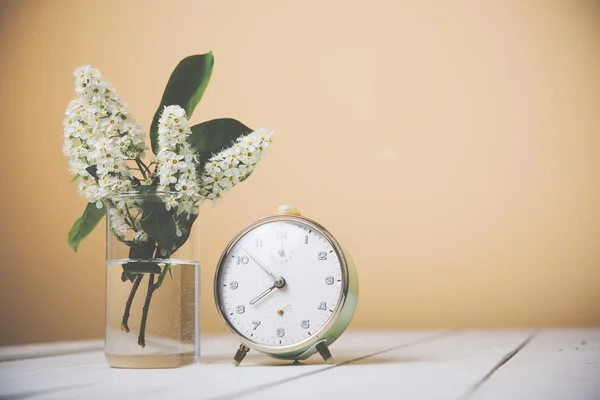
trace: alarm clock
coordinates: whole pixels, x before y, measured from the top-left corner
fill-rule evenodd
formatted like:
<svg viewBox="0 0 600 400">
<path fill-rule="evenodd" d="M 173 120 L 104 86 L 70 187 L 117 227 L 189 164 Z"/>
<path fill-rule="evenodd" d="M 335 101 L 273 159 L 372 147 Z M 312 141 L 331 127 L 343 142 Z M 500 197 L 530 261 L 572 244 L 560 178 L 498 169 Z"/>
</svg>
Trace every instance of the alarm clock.
<svg viewBox="0 0 600 400">
<path fill-rule="evenodd" d="M 226 247 L 219 260 L 216 270 L 214 284 L 215 304 L 220 315 L 227 328 L 242 342 L 233 359 L 234 366 L 240 365 L 250 348 L 278 359 L 293 360 L 295 364 L 318 352 L 328 364 L 334 361 L 328 346 L 336 341 L 348 326 L 354 314 L 358 300 L 358 278 L 355 265 L 348 251 L 344 249 L 331 233 L 318 223 L 304 216 L 293 206 L 279 206 L 274 214 L 252 223 L 239 232 Z"/>
</svg>

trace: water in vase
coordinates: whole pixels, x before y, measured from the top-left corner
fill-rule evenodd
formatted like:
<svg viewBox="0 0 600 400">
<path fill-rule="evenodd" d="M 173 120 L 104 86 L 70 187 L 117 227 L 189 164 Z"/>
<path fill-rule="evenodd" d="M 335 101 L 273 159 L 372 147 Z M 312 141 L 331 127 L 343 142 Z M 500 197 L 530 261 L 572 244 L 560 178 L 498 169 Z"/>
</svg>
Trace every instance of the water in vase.
<svg viewBox="0 0 600 400">
<path fill-rule="evenodd" d="M 161 368 L 178 367 L 195 363 L 199 355 L 198 300 L 196 296 L 199 279 L 199 264 L 174 260 L 167 263 L 152 263 L 156 273 L 149 273 L 147 266 L 139 269 L 145 272 L 137 273 L 131 269 L 131 260 L 115 260 L 107 262 L 106 301 L 106 323 L 105 350 L 106 358 L 111 366 L 125 368 Z M 125 269 L 129 274 L 123 274 Z"/>
</svg>

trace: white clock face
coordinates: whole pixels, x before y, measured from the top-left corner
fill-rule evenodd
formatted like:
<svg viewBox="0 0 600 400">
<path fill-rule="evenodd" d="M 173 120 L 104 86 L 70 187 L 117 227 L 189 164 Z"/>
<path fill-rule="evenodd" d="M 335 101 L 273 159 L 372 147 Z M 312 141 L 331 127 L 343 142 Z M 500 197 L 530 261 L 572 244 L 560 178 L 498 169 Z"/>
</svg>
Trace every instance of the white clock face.
<svg viewBox="0 0 600 400">
<path fill-rule="evenodd" d="M 258 226 L 247 233 L 235 244 L 220 266 L 221 270 L 217 279 L 217 298 L 223 315 L 238 332 L 251 342 L 268 346 L 290 346 L 309 339 L 330 320 L 336 310 L 342 294 L 343 281 L 340 261 L 331 243 L 318 231 L 308 225 L 293 221 L 273 221 Z"/>
</svg>

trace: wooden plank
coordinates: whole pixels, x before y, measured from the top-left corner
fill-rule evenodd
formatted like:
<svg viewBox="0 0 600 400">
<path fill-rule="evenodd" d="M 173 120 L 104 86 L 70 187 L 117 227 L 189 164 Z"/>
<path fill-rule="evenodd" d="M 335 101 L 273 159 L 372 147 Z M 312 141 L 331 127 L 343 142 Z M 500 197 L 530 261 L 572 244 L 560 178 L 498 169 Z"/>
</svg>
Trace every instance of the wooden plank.
<svg viewBox="0 0 600 400">
<path fill-rule="evenodd" d="M 343 363 L 320 373 L 268 386 L 256 387 L 250 392 L 239 391 L 230 396 L 219 399 L 281 399 L 293 392 L 295 398 L 312 399 L 316 398 L 389 399 L 455 399 L 495 365 L 502 356 L 513 349 L 525 340 L 531 332 L 519 330 L 520 331 L 470 331 L 444 337 L 412 346 L 404 347 Z"/>
<path fill-rule="evenodd" d="M 81 399 L 130 398 L 161 399 L 167 397 L 182 399 L 202 399 L 226 396 L 242 391 L 250 391 L 254 388 L 329 368 L 317 355 L 298 366 L 294 366 L 289 362 L 276 360 L 260 354 L 251 352 L 238 369 L 231 365 L 232 356 L 239 345 L 231 335 L 213 337 L 203 337 L 202 344 L 203 351 L 199 364 L 179 369 L 155 370 L 132 370 L 112 369 L 103 362 L 103 354 L 99 352 L 89 353 L 87 363 L 72 360 L 85 355 L 74 355 L 0 363 L 0 397 L 10 397 L 44 399 Z M 348 332 L 332 346 L 332 352 L 339 363 L 378 352 L 391 346 L 400 346 L 435 336 L 437 332 L 419 332 L 382 333 L 374 332 Z"/>
<path fill-rule="evenodd" d="M 42 344 L 34 344 L 18 346 L 10 346 L 0 347 L 0 362 L 26 359 L 31 358 L 50 357 L 48 356 L 71 354 L 87 352 L 103 349 L 104 344 L 104 340 L 85 340 L 87 341 L 46 343 Z"/>
<path fill-rule="evenodd" d="M 79 389 L 85 390 L 91 386 L 105 383 L 104 379 L 119 379 L 119 370 L 122 376 L 129 374 L 128 370 L 111 369 L 105 360 L 103 351 L 92 351 L 87 353 L 77 354 L 70 354 L 20 360 L 0 363 L 0 398 L 7 396 L 27 397 L 31 395 L 53 398 L 64 391 Z M 203 354 L 203 361 L 209 363 L 226 359 L 218 354 L 219 349 L 237 345 L 235 341 L 230 337 L 207 335 L 201 339 L 201 350 Z M 51 350 L 40 348 L 40 354 L 50 354 Z M 78 348 L 78 342 L 74 342 L 67 348 Z M 53 349 L 57 347 L 53 342 L 45 346 Z M 166 370 L 148 370 L 149 374 Z M 11 354 L 17 354 L 19 349 L 12 349 Z M 89 397 L 85 393 L 82 398 Z M 29 350 L 24 353 L 29 354 Z"/>
<path fill-rule="evenodd" d="M 505 364 L 494 372 L 478 389 L 470 399 L 475 400 L 518 399 L 530 399 L 559 400 L 569 399 L 586 400 L 600 400 L 600 329 L 578 329 L 560 330 L 542 330 L 532 341 Z"/>
</svg>

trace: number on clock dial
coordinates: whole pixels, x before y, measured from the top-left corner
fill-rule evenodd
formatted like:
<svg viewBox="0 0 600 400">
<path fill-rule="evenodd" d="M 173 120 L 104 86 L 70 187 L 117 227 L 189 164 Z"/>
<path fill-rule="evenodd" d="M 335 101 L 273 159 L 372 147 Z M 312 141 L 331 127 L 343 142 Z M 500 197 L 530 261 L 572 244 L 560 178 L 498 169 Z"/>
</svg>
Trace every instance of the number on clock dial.
<svg viewBox="0 0 600 400">
<path fill-rule="evenodd" d="M 255 343 L 274 346 L 291 345 L 308 339 L 327 324 L 340 300 L 342 287 L 342 274 L 339 259 L 330 242 L 318 231 L 307 225 L 295 222 L 274 221 L 258 226 L 240 238 L 230 250 L 230 254 L 219 268 L 218 301 L 224 315 L 237 332 Z M 285 278 L 285 287 L 270 289 L 274 284 L 273 276 Z M 259 297 L 258 301 L 250 302 Z"/>
</svg>

